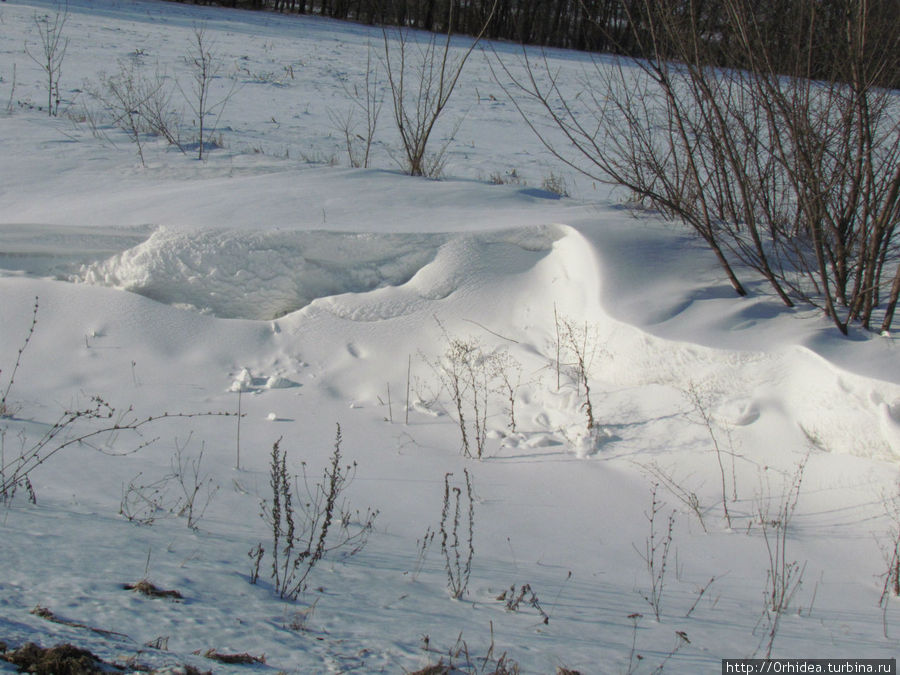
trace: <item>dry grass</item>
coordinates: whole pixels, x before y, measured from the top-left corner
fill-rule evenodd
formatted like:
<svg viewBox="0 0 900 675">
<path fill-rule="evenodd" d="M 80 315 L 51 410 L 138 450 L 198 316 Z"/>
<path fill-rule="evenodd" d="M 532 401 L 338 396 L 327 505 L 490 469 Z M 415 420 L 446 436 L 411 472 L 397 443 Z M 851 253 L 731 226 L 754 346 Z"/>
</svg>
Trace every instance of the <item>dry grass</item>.
<svg viewBox="0 0 900 675">
<path fill-rule="evenodd" d="M 175 590 L 165 590 L 159 588 L 147 580 L 144 579 L 134 584 L 127 584 L 123 585 L 124 589 L 140 593 L 149 597 L 171 598 L 177 600 L 183 599 L 183 595 L 179 592 Z"/>
<path fill-rule="evenodd" d="M 427 666 L 419 670 L 410 673 L 407 675 L 451 675 L 455 670 L 452 666 L 446 665 L 441 662 Z"/>
<path fill-rule="evenodd" d="M 0 655 L 0 658 L 16 666 L 23 672 L 33 673 L 37 675 L 89 675 L 109 669 L 109 664 L 106 664 L 89 651 L 74 646 L 70 644 L 61 644 L 47 649 L 30 642 L 20 648 Z"/>
<path fill-rule="evenodd" d="M 231 654 L 219 652 L 214 649 L 209 649 L 202 653 L 203 657 L 209 659 L 228 664 L 253 664 L 257 663 L 262 664 L 266 663 L 265 655 L 258 656 L 254 656 L 248 653 L 239 653 Z M 199 651 L 194 653 L 199 655 Z"/>
</svg>

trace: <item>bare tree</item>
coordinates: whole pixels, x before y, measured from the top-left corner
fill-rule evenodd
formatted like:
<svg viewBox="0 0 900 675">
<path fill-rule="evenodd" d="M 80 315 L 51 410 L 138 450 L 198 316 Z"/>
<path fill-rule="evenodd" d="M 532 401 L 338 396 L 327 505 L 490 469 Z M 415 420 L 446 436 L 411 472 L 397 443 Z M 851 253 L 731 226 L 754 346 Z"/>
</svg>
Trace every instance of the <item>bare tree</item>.
<svg viewBox="0 0 900 675">
<path fill-rule="evenodd" d="M 191 78 L 192 82 L 189 91 L 181 90 L 189 108 L 196 118 L 198 127 L 198 159 L 203 160 L 204 145 L 214 134 L 223 110 L 234 91 L 234 82 L 228 93 L 214 103 L 211 99 L 211 88 L 213 81 L 222 70 L 223 63 L 213 48 L 202 27 L 195 27 L 193 41 L 188 51 L 186 58 L 192 71 Z M 210 127 L 207 123 L 207 119 L 215 120 Z"/>
<path fill-rule="evenodd" d="M 68 17 L 68 3 L 58 6 L 52 18 L 48 15 L 39 16 L 35 13 L 33 20 L 38 32 L 41 44 L 41 50 L 38 55 L 32 54 L 26 46 L 26 52 L 31 59 L 44 70 L 47 77 L 48 115 L 53 117 L 57 114 L 60 100 L 59 85 L 63 63 L 69 39 L 63 37 L 63 30 Z"/>
<path fill-rule="evenodd" d="M 446 35 L 441 46 L 438 42 L 438 36 L 434 33 L 424 44 L 410 39 L 409 30 L 398 27 L 392 40 L 387 29 L 383 30 L 386 72 L 390 89 L 394 120 L 400 135 L 405 156 L 404 168 L 410 175 L 435 177 L 440 174 L 447 145 L 431 157 L 427 153 L 428 143 L 435 126 L 450 100 L 467 60 L 484 34 L 493 15 L 493 9 L 472 42 L 458 58 L 452 56 L 451 41 L 455 18 L 453 14 L 455 3 L 450 3 Z"/>
</svg>

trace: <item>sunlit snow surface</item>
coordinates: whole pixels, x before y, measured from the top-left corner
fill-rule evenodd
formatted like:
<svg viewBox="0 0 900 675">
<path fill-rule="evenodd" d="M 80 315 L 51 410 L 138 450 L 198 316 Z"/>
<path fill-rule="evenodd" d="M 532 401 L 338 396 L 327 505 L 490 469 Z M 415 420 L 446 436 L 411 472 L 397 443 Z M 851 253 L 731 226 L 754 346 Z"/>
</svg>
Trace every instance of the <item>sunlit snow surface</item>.
<svg viewBox="0 0 900 675">
<path fill-rule="evenodd" d="M 8 395 L 13 415 L 0 420 L 5 461 L 38 440 L 61 414 L 96 394 L 139 415 L 242 410 L 239 438 L 236 417 L 180 417 L 155 424 L 142 435 L 68 447 L 31 474 L 38 505 L 30 505 L 23 490 L 0 513 L 0 639 L 8 644 L 73 642 L 121 664 L 131 657 L 158 669 L 186 663 L 221 673 L 252 669 L 209 662 L 193 652 L 266 654 L 268 672 L 405 672 L 448 658 L 461 634 L 473 659 L 485 656 L 492 641 L 527 673 L 553 673 L 559 665 L 590 673 L 651 672 L 679 645 L 678 630 L 690 637 L 665 664 L 665 673 L 718 672 L 721 658 L 759 655 L 767 643 L 763 600 L 769 564 L 759 513 L 770 498 L 775 509 L 800 460 L 808 459 L 785 556 L 804 566 L 803 583 L 779 623 L 775 656 L 894 658 L 900 613 L 894 599 L 883 614 L 880 601 L 900 448 L 900 348 L 895 339 L 855 330 L 845 339 L 813 309 L 786 310 L 748 275 L 751 298 L 736 299 L 708 253 L 687 233 L 623 206 L 623 196 L 558 167 L 528 130 L 490 73 L 491 50 L 475 52 L 434 141 L 440 145 L 460 120 L 442 182 L 407 178 L 392 159 L 401 153 L 385 104 L 369 169 L 349 169 L 334 114 L 348 110 L 347 89 L 361 84 L 369 45 L 376 63 L 384 48 L 381 30 L 320 19 L 152 2 L 69 2 L 60 118 L 46 117 L 43 73 L 26 52 L 39 49 L 36 24 L 55 4 L 8 1 L 0 7 L 0 379 L 5 391 L 38 298 L 38 320 Z M 319 476 L 333 445 L 336 422 L 342 426 L 344 460 L 359 463 L 349 494 L 353 508 L 381 510 L 363 553 L 323 560 L 299 602 L 281 601 L 272 591 L 267 557 L 259 585 L 248 584 L 251 547 L 272 545 L 259 506 L 268 493 L 271 444 L 281 437 L 293 471 Z M 223 144 L 202 162 L 148 138 L 143 168 L 126 134 L 105 126 L 95 135 L 82 119 L 88 91 L 123 60 L 189 84 L 184 58 L 195 26 L 203 26 L 224 66 L 215 86 L 220 94 L 237 85 L 217 125 Z M 504 350 L 520 364 L 513 433 L 504 394 L 492 395 L 484 459 L 464 459 L 455 413 L 431 366 L 452 338 L 477 339 L 485 351 Z M 179 448 L 218 487 L 196 533 L 178 516 L 161 512 L 153 525 L 137 526 L 119 513 L 127 485 L 163 478 Z M 475 494 L 474 556 L 468 594 L 450 600 L 439 535 L 420 559 L 420 540 L 440 525 L 445 473 L 460 486 L 464 468 L 472 474 Z M 677 510 L 659 623 L 645 600 L 651 581 L 644 561 L 651 487 L 662 473 L 698 498 L 708 534 L 673 489 L 659 488 L 660 522 Z M 590 386 L 597 429 L 587 433 L 583 392 L 566 366 L 555 369 L 558 318 L 588 332 L 593 355 Z M 555 50 L 547 55 L 573 94 L 589 57 Z M 698 394 L 724 453 L 731 530 L 722 516 L 722 474 L 710 435 L 690 400 Z M 183 602 L 144 598 L 120 588 L 144 577 L 186 596 Z M 530 583 L 550 622 L 529 605 L 509 612 L 499 594 Z M 540 187 L 551 171 L 564 177 L 572 197 L 560 199 Z M 52 623 L 29 612 L 44 606 L 73 625 Z M 501 58 L 516 64 L 515 46 L 494 45 Z"/>
</svg>

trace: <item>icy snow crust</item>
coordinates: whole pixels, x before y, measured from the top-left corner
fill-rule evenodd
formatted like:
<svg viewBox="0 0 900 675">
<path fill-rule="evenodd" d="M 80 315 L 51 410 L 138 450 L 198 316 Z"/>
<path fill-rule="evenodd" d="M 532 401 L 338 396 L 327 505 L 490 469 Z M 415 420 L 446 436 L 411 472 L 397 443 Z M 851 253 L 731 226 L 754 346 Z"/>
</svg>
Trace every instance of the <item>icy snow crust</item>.
<svg viewBox="0 0 900 675">
<path fill-rule="evenodd" d="M 441 182 L 411 179 L 392 170 L 397 148 L 385 111 L 370 170 L 315 166 L 297 157 L 344 157 L 328 112 L 347 105 L 344 84 L 359 82 L 369 45 L 381 47 L 381 31 L 323 20 L 156 2 L 71 0 L 63 97 L 75 109 L 81 83 L 126 57 L 186 78 L 182 57 L 195 25 L 203 24 L 228 66 L 216 85 L 241 84 L 219 125 L 227 144 L 200 162 L 148 139 L 144 169 L 125 135 L 110 128 L 98 139 L 83 125 L 27 107 L 42 101 L 42 74 L 21 47 L 36 45 L 34 17 L 56 10 L 51 2 L 28 0 L 0 8 L 0 103 L 8 99 L 14 61 L 18 106 L 0 118 L 0 381 L 5 388 L 39 298 L 38 321 L 10 391 L 11 415 L 0 420 L 4 458 L 39 440 L 61 414 L 97 394 L 141 417 L 168 412 L 241 411 L 239 441 L 237 417 L 169 418 L 137 438 L 126 434 L 66 448 L 32 473 L 37 506 L 21 492 L 0 513 L 0 642 L 75 643 L 111 660 L 174 670 L 185 663 L 216 672 L 404 672 L 447 658 L 461 634 L 473 659 L 505 652 L 528 673 L 552 673 L 561 665 L 588 673 L 653 672 L 718 672 L 721 658 L 759 655 L 767 640 L 762 602 L 770 565 L 759 510 L 777 509 L 800 461 L 807 461 L 785 559 L 804 566 L 803 583 L 779 623 L 775 657 L 893 658 L 900 615 L 896 599 L 880 609 L 900 455 L 900 361 L 896 339 L 853 330 L 845 340 L 815 310 L 783 308 L 749 277 L 750 298 L 736 299 L 705 249 L 679 228 L 622 207 L 619 195 L 565 173 L 572 198 L 560 199 L 536 187 L 555 165 L 503 97 L 482 54 L 472 58 L 442 134 L 463 118 Z M 355 557 L 327 557 L 297 603 L 282 601 L 273 591 L 266 557 L 258 585 L 248 584 L 251 548 L 272 543 L 259 506 L 269 495 L 268 453 L 280 437 L 292 472 L 318 477 L 332 449 L 336 422 L 342 426 L 344 460 L 359 465 L 348 495 L 353 508 L 381 510 L 367 548 Z M 505 351 L 520 364 L 513 432 L 504 396 L 491 398 L 484 459 L 463 458 L 454 409 L 433 368 L 453 338 L 478 341 L 485 351 Z M 196 531 L 182 517 L 159 508 L 152 526 L 129 522 L 120 512 L 128 484 L 151 484 L 170 473 L 175 454 L 202 461 L 201 474 L 217 490 Z M 422 538 L 440 525 L 445 474 L 459 487 L 467 469 L 476 490 L 473 573 L 463 601 L 450 600 L 439 534 L 422 555 Z M 697 498 L 704 525 L 674 491 L 659 487 L 660 521 L 676 511 L 659 623 L 645 599 L 651 581 L 645 562 L 651 487 L 662 471 Z M 587 432 L 583 389 L 571 377 L 570 360 L 556 372 L 557 316 L 589 331 L 595 430 Z M 732 528 L 723 519 L 722 478 L 710 433 L 689 400 L 698 393 L 722 450 Z M 152 599 L 122 590 L 143 577 L 186 596 L 182 602 Z M 536 592 L 548 622 L 530 605 L 509 610 L 499 594 L 525 583 Z M 266 656 L 267 666 L 228 666 L 200 656 L 209 649 Z M 587 56 L 553 51 L 550 62 L 574 88 Z M 258 74 L 279 72 L 291 64 L 296 78 L 277 85 Z M 521 184 L 491 185 L 487 177 L 513 171 Z M 52 622 L 30 612 L 44 606 L 69 623 Z M 511 45 L 494 47 L 513 60 Z"/>
</svg>

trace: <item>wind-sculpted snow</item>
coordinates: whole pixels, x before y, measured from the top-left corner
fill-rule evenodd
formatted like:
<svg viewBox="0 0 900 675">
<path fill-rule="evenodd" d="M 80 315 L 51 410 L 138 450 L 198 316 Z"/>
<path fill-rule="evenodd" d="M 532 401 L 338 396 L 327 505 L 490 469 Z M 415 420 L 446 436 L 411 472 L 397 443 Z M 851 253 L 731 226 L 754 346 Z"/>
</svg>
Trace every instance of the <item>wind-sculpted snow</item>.
<svg viewBox="0 0 900 675">
<path fill-rule="evenodd" d="M 224 318 L 271 319 L 293 312 L 320 298 L 406 285 L 405 292 L 381 304 L 368 296 L 363 302 L 366 310 L 349 308 L 353 300 L 332 307 L 334 312 L 357 315 L 359 320 L 387 317 L 407 312 L 408 305 L 445 297 L 482 272 L 492 269 L 496 275 L 530 269 L 560 235 L 554 228 L 532 227 L 498 233 L 448 235 L 405 233 L 342 233 L 322 231 L 264 231 L 210 230 L 186 233 L 167 228 L 158 229 L 146 241 L 106 260 L 86 266 L 75 278 L 89 283 L 110 286 L 138 293 L 155 300 Z"/>
<path fill-rule="evenodd" d="M 186 233 L 160 227 L 146 242 L 102 262 L 86 267 L 79 277 L 86 282 L 111 286 L 135 292 L 164 303 L 186 307 L 223 318 L 271 319 L 302 308 L 316 298 L 343 293 L 367 291 L 383 286 L 403 284 L 433 258 L 445 238 L 438 235 L 350 234 L 319 231 L 309 232 L 282 231 L 250 232 L 215 230 Z"/>
</svg>

